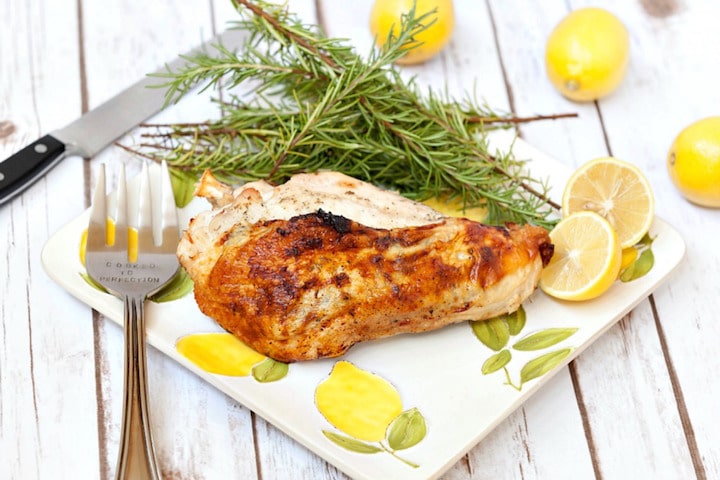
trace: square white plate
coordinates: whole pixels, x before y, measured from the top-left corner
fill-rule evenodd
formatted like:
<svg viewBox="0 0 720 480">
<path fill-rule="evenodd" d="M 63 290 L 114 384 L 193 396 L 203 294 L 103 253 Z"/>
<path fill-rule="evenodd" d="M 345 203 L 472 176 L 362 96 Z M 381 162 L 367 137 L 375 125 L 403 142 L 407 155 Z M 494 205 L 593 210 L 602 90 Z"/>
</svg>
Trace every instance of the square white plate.
<svg viewBox="0 0 720 480">
<path fill-rule="evenodd" d="M 383 478 L 422 479 L 438 477 L 543 385 L 561 368 L 578 355 L 598 337 L 651 293 L 682 261 L 685 251 L 684 241 L 675 230 L 658 218 L 651 229 L 655 264 L 646 276 L 628 283 L 616 282 L 607 293 L 595 300 L 581 303 L 558 302 L 537 291 L 524 304 L 528 319 L 522 331 L 511 337 L 504 348 L 513 356 L 505 368 L 486 375 L 482 373 L 483 364 L 496 353 L 478 340 L 467 321 L 425 334 L 403 335 L 357 345 L 341 358 L 291 364 L 286 376 L 272 383 L 261 383 L 252 376 L 234 377 L 212 374 L 200 369 L 176 350 L 177 339 L 190 334 L 223 331 L 216 323 L 199 312 L 192 295 L 166 303 L 147 303 L 148 342 L 261 416 L 353 478 L 372 479 Z M 329 440 L 323 431 L 345 435 L 328 422 L 315 406 L 314 393 L 319 383 L 327 378 L 336 362 L 345 360 L 390 382 L 399 393 L 404 411 L 416 407 L 427 425 L 426 435 L 416 445 L 394 452 L 360 453 L 346 449 Z M 42 262 L 49 276 L 71 294 L 116 322 L 122 323 L 122 302 L 89 286 L 81 276 L 84 268 L 76 254 L 82 233 L 87 226 L 88 216 L 86 212 L 50 237 L 42 253 Z M 511 144 L 517 159 L 529 160 L 528 167 L 536 178 L 547 178 L 552 188 L 552 197 L 559 197 L 570 173 L 569 169 L 505 131 L 491 136 L 491 146 L 505 152 Z M 523 351 L 513 348 L 517 341 L 531 334 L 550 328 L 578 329 L 572 335 L 553 345 L 535 351 Z M 526 382 L 518 389 L 508 384 L 508 380 L 519 386 L 523 367 L 537 357 L 563 349 L 571 349 L 550 371 Z M 188 218 L 193 212 L 188 210 L 182 213 Z M 381 448 L 378 442 L 364 442 Z M 413 467 L 399 458 L 418 465 Z"/>
</svg>

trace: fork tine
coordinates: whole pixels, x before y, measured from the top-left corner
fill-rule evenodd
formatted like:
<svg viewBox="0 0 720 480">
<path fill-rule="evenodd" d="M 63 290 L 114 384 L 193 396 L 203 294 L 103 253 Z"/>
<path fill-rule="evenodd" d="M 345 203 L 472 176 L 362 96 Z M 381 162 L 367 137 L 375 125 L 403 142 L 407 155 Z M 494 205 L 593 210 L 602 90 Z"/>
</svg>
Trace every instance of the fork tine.
<svg viewBox="0 0 720 480">
<path fill-rule="evenodd" d="M 106 228 L 107 224 L 105 164 L 101 164 L 93 197 L 91 209 L 90 219 L 88 227 L 88 235 L 87 239 L 88 249 L 94 249 L 103 248 L 107 242 L 107 235 Z"/>
<path fill-rule="evenodd" d="M 152 251 L 154 246 L 153 231 L 153 220 L 152 201 L 150 189 L 150 182 L 149 169 L 144 161 L 141 174 L 138 200 L 137 219 L 136 224 L 138 232 L 138 252 L 148 251 Z"/>
<path fill-rule="evenodd" d="M 161 219 L 162 232 L 161 241 L 161 246 L 166 247 L 176 247 L 179 236 L 177 212 L 170 175 L 167 163 L 164 159 L 161 165 L 161 209 L 162 214 Z"/>
<path fill-rule="evenodd" d="M 116 192 L 116 212 L 114 221 L 115 227 L 115 233 L 113 246 L 115 251 L 122 251 L 127 250 L 128 242 L 128 221 L 127 192 L 125 168 L 124 164 L 121 164 L 117 189 Z"/>
</svg>

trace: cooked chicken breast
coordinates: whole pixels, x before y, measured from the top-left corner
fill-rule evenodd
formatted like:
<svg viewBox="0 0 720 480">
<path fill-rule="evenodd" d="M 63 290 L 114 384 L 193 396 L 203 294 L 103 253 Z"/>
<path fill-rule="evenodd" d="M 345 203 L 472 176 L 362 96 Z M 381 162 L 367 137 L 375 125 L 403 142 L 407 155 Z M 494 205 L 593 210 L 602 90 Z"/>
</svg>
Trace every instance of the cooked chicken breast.
<svg viewBox="0 0 720 480">
<path fill-rule="evenodd" d="M 545 229 L 532 226 L 491 227 L 465 219 L 448 218 L 425 206 L 338 173 L 321 173 L 296 176 L 277 188 L 258 181 L 235 190 L 205 174 L 197 192 L 210 200 L 214 208 L 193 218 L 177 250 L 180 261 L 195 283 L 195 297 L 200 310 L 259 352 L 280 361 L 289 362 L 342 355 L 355 343 L 402 333 L 430 331 L 458 321 L 485 319 L 513 311 L 534 291 L 542 268 L 552 256 L 552 245 Z"/>
<path fill-rule="evenodd" d="M 295 175 L 287 183 L 274 187 L 263 181 L 249 183 L 235 189 L 219 181 L 207 170 L 198 184 L 195 194 L 208 200 L 213 208 L 198 215 L 191 221 L 187 233 L 181 241 L 178 250 L 179 260 L 194 280 L 206 277 L 224 249 L 224 236 L 233 229 L 250 226 L 259 222 L 275 219 L 287 220 L 293 217 L 322 209 L 354 220 L 366 226 L 386 229 L 410 226 L 417 226 L 440 221 L 444 216 L 426 205 L 412 201 L 396 193 L 380 189 L 370 184 L 336 172 L 328 172 Z"/>
</svg>

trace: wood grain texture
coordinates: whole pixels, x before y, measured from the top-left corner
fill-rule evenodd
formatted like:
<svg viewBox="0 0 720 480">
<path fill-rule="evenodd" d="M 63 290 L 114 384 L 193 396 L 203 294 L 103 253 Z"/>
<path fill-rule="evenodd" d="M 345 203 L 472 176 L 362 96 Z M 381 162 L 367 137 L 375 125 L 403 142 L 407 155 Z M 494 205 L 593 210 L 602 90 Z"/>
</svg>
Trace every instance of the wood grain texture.
<svg viewBox="0 0 720 480">
<path fill-rule="evenodd" d="M 715 319 L 720 300 L 720 283 L 717 276 L 720 269 L 720 250 L 710 240 L 720 233 L 719 210 L 705 209 L 693 206 L 683 199 L 671 184 L 665 168 L 666 157 L 672 141 L 680 130 L 695 120 L 718 113 L 720 94 L 714 81 L 720 72 L 720 63 L 707 56 L 709 46 L 720 42 L 720 32 L 711 25 L 720 11 L 718 2 L 687 2 L 671 16 L 660 18 L 646 15 L 645 9 L 616 2 L 618 8 L 625 8 L 626 21 L 644 34 L 633 37 L 633 63 L 630 69 L 626 88 L 619 91 L 617 100 L 604 106 L 603 111 L 616 155 L 632 159 L 646 171 L 657 193 L 657 212 L 685 233 L 688 254 L 686 261 L 672 280 L 654 295 L 657 317 L 658 331 L 666 345 L 664 353 L 669 370 L 676 374 L 679 388 L 682 392 L 688 421 L 693 435 L 687 442 L 699 478 L 715 478 L 720 476 L 720 446 L 714 441 L 720 383 L 707 373 L 717 371 L 720 364 L 712 339 L 720 338 L 720 326 Z M 633 135 L 627 135 L 627 129 L 633 127 Z M 626 108 L 632 101 L 633 109 Z"/>
<path fill-rule="evenodd" d="M 0 334 L 0 449 L 2 457 L 0 476 L 7 478 L 45 478 L 74 464 L 77 476 L 92 477 L 96 469 L 96 425 L 92 413 L 95 409 L 92 338 L 88 325 L 90 311 L 55 288 L 40 266 L 40 253 L 45 239 L 74 216 L 83 207 L 83 199 L 75 194 L 82 189 L 82 160 L 75 158 L 67 161 L 10 204 L 0 209 Z M 58 127 L 79 115 L 79 92 L 77 88 L 76 23 L 74 2 L 34 2 L 2 5 L 0 43 L 0 118 L 13 125 L 12 132 L 0 141 L 0 157 L 5 157 L 50 129 Z M 56 22 L 67 24 L 68 30 L 50 28 Z M 67 432 L 72 432 L 77 444 L 67 442 Z"/>
<path fill-rule="evenodd" d="M 457 26 L 448 48 L 425 65 L 403 68 L 403 75 L 415 76 L 419 85 L 458 97 L 473 91 L 493 107 L 521 115 L 578 112 L 579 118 L 524 124 L 518 130 L 523 138 L 571 168 L 609 153 L 640 165 L 656 190 L 658 214 L 686 235 L 688 257 L 673 277 L 493 431 L 445 474 L 443 479 L 720 478 L 720 438 L 717 421 L 720 324 L 714 319 L 720 306 L 719 211 L 691 206 L 677 193 L 666 174 L 665 156 L 675 134 L 695 119 L 718 114 L 720 65 L 711 49 L 720 43 L 720 4 L 713 0 L 603 1 L 630 29 L 631 63 L 627 76 L 615 94 L 598 102 L 575 104 L 561 97 L 545 79 L 543 43 L 554 26 L 568 11 L 594 3 L 582 0 L 484 0 L 455 0 Z M 140 167 L 139 160 L 111 147 L 93 159 L 68 158 L 28 191 L 0 209 L 0 478 L 113 478 L 119 436 L 122 335 L 120 329 L 62 291 L 43 273 L 39 256 L 46 239 L 85 208 L 99 163 L 126 163 L 131 173 Z M 220 0 L 198 2 L 121 0 L 98 2 L 75 0 L 0 1 L 0 158 L 95 106 L 167 60 L 210 37 L 236 17 L 229 2 Z M 149 352 L 152 419 L 163 476 L 170 479 L 346 479 L 344 475 L 255 414 L 151 348 Z M 373 44 L 367 25 L 372 1 L 291 0 L 288 7 L 310 23 L 320 22 L 328 35 L 346 37 L 363 53 Z M 192 96 L 155 118 L 159 121 L 197 121 L 217 115 L 207 96 Z M 121 141 L 131 144 L 137 140 L 132 133 Z"/>
<path fill-rule="evenodd" d="M 154 430 L 159 464 L 164 478 L 178 479 L 217 478 L 227 472 L 234 472 L 242 478 L 254 478 L 256 474 L 253 443 L 252 416 L 248 410 L 230 402 L 224 395 L 151 348 L 148 353 L 151 418 Z M 222 28 L 231 11 L 203 3 L 203 9 L 178 8 L 177 1 L 155 2 L 151 5 L 140 2 L 117 1 L 104 3 L 88 2 L 83 8 L 85 31 L 83 48 L 86 61 L 86 94 L 91 108 L 169 60 L 208 39 Z M 122 333 L 116 325 L 102 318 L 95 323 L 96 349 L 99 359 L 98 396 L 101 478 L 112 478 L 118 449 L 122 378 Z M 183 104 L 170 108 L 150 121 L 172 122 L 200 114 L 202 120 L 218 115 L 216 109 L 205 96 L 188 98 Z M 141 163 L 118 148 L 109 148 L 92 161 L 93 166 L 108 162 L 114 175 L 117 163 L 124 162 L 131 174 L 138 171 Z M 118 24 L 134 23 L 134 19 L 141 19 L 130 38 Z M 138 141 L 131 132 L 119 142 L 130 145 Z M 93 183 L 96 176 L 94 167 L 89 178 Z"/>
</svg>

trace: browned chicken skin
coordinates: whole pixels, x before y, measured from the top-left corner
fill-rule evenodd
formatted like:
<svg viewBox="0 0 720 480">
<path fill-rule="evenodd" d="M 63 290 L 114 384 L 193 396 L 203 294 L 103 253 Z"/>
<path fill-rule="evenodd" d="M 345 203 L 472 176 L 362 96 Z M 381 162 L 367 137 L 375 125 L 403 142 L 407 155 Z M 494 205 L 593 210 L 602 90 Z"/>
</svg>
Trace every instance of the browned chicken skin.
<svg viewBox="0 0 720 480">
<path fill-rule="evenodd" d="M 277 360 L 287 362 L 339 356 L 355 343 L 402 333 L 427 331 L 468 319 L 485 319 L 515 310 L 535 289 L 540 272 L 552 255 L 552 247 L 546 230 L 532 226 L 491 227 L 465 219 L 446 218 L 424 225 L 386 229 L 370 227 L 331 212 L 319 210 L 285 219 L 267 219 L 250 224 L 236 223 L 215 238 L 214 252 L 208 252 L 215 260 L 207 263 L 198 250 L 193 248 L 193 224 L 186 234 L 178 255 L 195 282 L 195 295 L 199 309 L 257 351 Z"/>
</svg>

